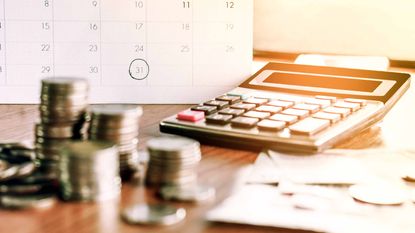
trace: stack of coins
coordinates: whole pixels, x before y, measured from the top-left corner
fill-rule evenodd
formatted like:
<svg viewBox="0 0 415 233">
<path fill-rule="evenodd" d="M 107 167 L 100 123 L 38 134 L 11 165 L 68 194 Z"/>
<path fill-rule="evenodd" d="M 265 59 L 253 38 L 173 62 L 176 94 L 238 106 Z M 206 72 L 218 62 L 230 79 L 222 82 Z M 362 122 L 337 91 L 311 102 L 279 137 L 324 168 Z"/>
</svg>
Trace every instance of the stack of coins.
<svg viewBox="0 0 415 233">
<path fill-rule="evenodd" d="M 121 105 L 114 104 L 110 105 L 99 105 L 91 107 L 91 122 L 89 132 L 90 139 L 95 140 L 99 140 L 111 142 L 117 144 L 119 152 L 119 157 L 120 171 L 122 178 L 126 180 L 131 178 L 137 172 L 139 161 L 139 155 L 137 151 L 139 128 L 139 121 L 142 114 L 142 108 L 137 105 Z"/>
<path fill-rule="evenodd" d="M 196 183 L 197 177 L 197 172 L 196 170 L 201 158 L 200 144 L 195 140 L 182 137 L 172 136 L 165 136 L 163 137 L 153 138 L 148 141 L 147 146 L 150 157 L 147 171 L 146 182 L 147 184 L 155 186 L 171 185 L 178 186 L 183 186 Z"/>
<path fill-rule="evenodd" d="M 57 162 L 59 159 L 59 152 L 62 145 L 74 139 L 82 139 L 86 137 L 87 130 L 86 128 L 88 119 L 87 115 L 88 99 L 88 93 L 89 87 L 87 81 L 83 79 L 69 78 L 49 78 L 42 80 L 41 95 L 41 103 L 39 107 L 41 120 L 35 127 L 35 135 L 36 139 L 35 143 L 36 151 L 38 158 L 41 162 L 41 167 L 44 171 L 53 173 L 57 168 Z"/>
<path fill-rule="evenodd" d="M 52 178 L 42 173 L 37 169 L 35 162 L 35 153 L 33 147 L 25 143 L 0 143 L 0 208 L 38 208 L 49 207 L 56 202 L 57 181 Z"/>
<path fill-rule="evenodd" d="M 92 141 L 84 141 L 82 142 L 72 142 L 66 145 L 62 150 L 62 155 L 60 159 L 59 166 L 60 195 L 63 200 L 88 201 L 101 201 L 116 198 L 120 195 L 121 181 L 119 174 L 119 168 L 118 151 L 116 147 L 112 144 L 104 142 Z"/>
</svg>

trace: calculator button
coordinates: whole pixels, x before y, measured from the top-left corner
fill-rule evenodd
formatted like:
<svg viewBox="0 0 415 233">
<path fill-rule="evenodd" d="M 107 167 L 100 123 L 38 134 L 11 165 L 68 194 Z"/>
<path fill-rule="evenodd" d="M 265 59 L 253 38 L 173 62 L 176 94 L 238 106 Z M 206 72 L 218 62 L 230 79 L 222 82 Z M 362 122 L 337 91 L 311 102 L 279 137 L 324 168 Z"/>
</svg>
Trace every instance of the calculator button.
<svg viewBox="0 0 415 233">
<path fill-rule="evenodd" d="M 238 97 L 243 100 L 246 99 L 247 99 L 251 96 L 247 94 L 230 93 L 227 93 L 228 96 L 234 96 Z"/>
<path fill-rule="evenodd" d="M 267 105 L 263 105 L 261 106 L 260 106 L 255 109 L 256 111 L 265 112 L 273 113 L 274 114 L 279 112 L 282 111 L 282 108 L 280 107 L 271 106 Z"/>
<path fill-rule="evenodd" d="M 319 113 L 315 113 L 312 117 L 319 119 L 321 119 L 330 120 L 331 124 L 333 124 L 339 121 L 340 121 L 341 117 L 341 116 L 342 115 L 338 114 L 323 112 L 317 112 Z"/>
<path fill-rule="evenodd" d="M 293 104 L 298 103 L 300 103 L 301 102 L 299 98 L 297 98 L 289 96 L 286 96 L 278 98 L 278 100 L 288 102 L 295 103 Z"/>
<path fill-rule="evenodd" d="M 357 103 L 361 105 L 359 106 L 363 106 L 362 107 L 367 105 L 367 100 L 359 99 L 348 98 L 343 101 L 351 103 Z"/>
<path fill-rule="evenodd" d="M 328 107 L 323 110 L 323 112 L 337 114 L 341 115 L 342 118 L 347 117 L 349 114 L 350 116 L 351 110 L 347 108 Z"/>
<path fill-rule="evenodd" d="M 262 119 L 269 117 L 272 114 L 268 112 L 251 111 L 244 113 L 243 116 L 255 118 Z"/>
<path fill-rule="evenodd" d="M 298 134 L 313 135 L 323 130 L 328 127 L 329 127 L 331 121 L 327 120 L 314 118 L 307 118 L 291 126 L 289 126 L 289 128 L 292 134 Z"/>
<path fill-rule="evenodd" d="M 306 117 L 310 115 L 308 110 L 292 109 L 287 109 L 280 113 L 287 115 L 291 115 L 296 116 L 300 119 L 306 118 Z"/>
<path fill-rule="evenodd" d="M 242 99 L 241 98 L 240 96 L 236 96 L 222 95 L 224 96 L 220 96 L 216 98 L 215 99 L 219 101 L 226 101 L 230 104 L 233 104 L 238 102 Z"/>
<path fill-rule="evenodd" d="M 317 99 L 325 100 L 329 100 L 331 103 L 335 103 L 337 100 L 337 98 L 335 97 L 329 96 L 325 96 L 319 95 L 314 97 Z"/>
<path fill-rule="evenodd" d="M 207 116 L 206 118 L 206 122 L 209 123 L 225 125 L 225 124 L 229 123 L 232 118 L 232 115 L 212 114 L 214 115 Z"/>
<path fill-rule="evenodd" d="M 293 109 L 306 110 L 310 112 L 310 113 L 314 113 L 319 111 L 320 110 L 320 106 L 319 105 L 307 104 L 297 104 L 293 106 Z"/>
<path fill-rule="evenodd" d="M 334 104 L 334 107 L 342 108 L 346 108 L 352 110 L 350 111 L 354 112 L 361 108 L 360 104 L 358 103 L 357 103 L 341 102 L 343 101 L 339 102 L 338 102 Z"/>
<path fill-rule="evenodd" d="M 255 108 L 256 106 L 255 104 L 251 104 L 237 103 L 238 104 L 231 105 L 231 108 L 237 109 L 241 109 L 245 111 L 249 111 Z"/>
<path fill-rule="evenodd" d="M 280 114 L 276 114 L 274 115 L 269 118 L 270 120 L 281 121 L 285 122 L 287 124 L 292 124 L 298 121 L 298 117 L 297 116 L 287 115 Z"/>
<path fill-rule="evenodd" d="M 227 101 L 211 100 L 206 102 L 205 101 L 204 105 L 209 106 L 214 106 L 218 108 L 216 109 L 221 109 L 225 108 L 229 106 L 229 103 Z"/>
<path fill-rule="evenodd" d="M 249 104 L 254 104 L 258 106 L 264 104 L 268 102 L 268 99 L 260 98 L 249 98 L 245 100 L 242 102 Z"/>
<path fill-rule="evenodd" d="M 200 120 L 204 119 L 205 115 L 204 112 L 200 111 L 198 111 L 186 110 L 179 113 L 178 112 L 177 119 L 186 121 L 195 122 L 196 122 Z"/>
<path fill-rule="evenodd" d="M 322 108 L 324 108 L 330 106 L 332 102 L 330 100 L 318 99 L 309 99 L 304 102 L 307 104 L 311 104 L 318 105 Z"/>
<path fill-rule="evenodd" d="M 237 127 L 250 128 L 254 127 L 259 120 L 257 118 L 245 117 L 238 117 L 231 120 L 231 122 L 232 126 Z"/>
<path fill-rule="evenodd" d="M 195 106 L 191 108 L 191 110 L 196 111 L 201 111 L 205 113 L 205 115 L 209 115 L 217 112 L 217 108 L 213 106 L 209 106 L 199 105 L 197 106 Z"/>
<path fill-rule="evenodd" d="M 261 120 L 257 125 L 258 129 L 262 130 L 271 131 L 278 131 L 284 129 L 286 125 L 286 122 L 281 121 L 267 120 Z"/>
<path fill-rule="evenodd" d="M 295 104 L 292 102 L 283 101 L 277 100 L 273 100 L 275 101 L 271 101 L 266 104 L 268 105 L 278 107 L 280 107 L 284 109 L 288 108 L 293 106 Z"/>
<path fill-rule="evenodd" d="M 219 114 L 230 115 L 232 115 L 234 117 L 242 115 L 245 111 L 243 109 L 239 109 L 225 108 L 227 109 L 223 109 L 219 111 Z"/>
</svg>

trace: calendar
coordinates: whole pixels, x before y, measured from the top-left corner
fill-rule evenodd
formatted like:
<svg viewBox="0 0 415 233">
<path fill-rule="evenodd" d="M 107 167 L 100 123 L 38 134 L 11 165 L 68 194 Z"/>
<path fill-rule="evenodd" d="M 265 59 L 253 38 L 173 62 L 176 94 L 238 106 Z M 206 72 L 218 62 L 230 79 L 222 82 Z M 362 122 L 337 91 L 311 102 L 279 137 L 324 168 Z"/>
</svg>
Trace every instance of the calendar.
<svg viewBox="0 0 415 233">
<path fill-rule="evenodd" d="M 0 0 L 0 103 L 38 103 L 40 80 L 46 77 L 82 77 L 87 79 L 91 84 L 90 99 L 92 103 L 197 103 L 229 90 L 239 84 L 251 74 L 252 54 L 253 0 L 67 0 Z"/>
</svg>

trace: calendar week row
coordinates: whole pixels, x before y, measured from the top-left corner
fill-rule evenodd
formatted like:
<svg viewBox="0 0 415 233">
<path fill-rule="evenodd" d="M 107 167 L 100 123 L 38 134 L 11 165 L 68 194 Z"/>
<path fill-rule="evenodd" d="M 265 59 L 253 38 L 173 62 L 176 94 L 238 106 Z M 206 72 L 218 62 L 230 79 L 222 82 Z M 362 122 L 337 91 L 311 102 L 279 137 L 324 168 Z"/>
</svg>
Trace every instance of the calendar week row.
<svg viewBox="0 0 415 233">
<path fill-rule="evenodd" d="M 59 64 L 88 64 L 97 63 L 105 65 L 118 65 L 129 64 L 134 58 L 145 58 L 150 64 L 172 64 L 176 65 L 191 64 L 216 64 L 238 62 L 240 57 L 246 56 L 246 51 L 251 52 L 247 45 L 239 43 L 224 43 L 197 45 L 182 43 L 160 43 L 156 44 L 127 43 L 120 44 L 106 43 L 47 43 L 17 43 L 11 42 L 6 44 L 0 43 L 0 62 L 8 65 L 29 64 L 44 64 L 48 63 Z"/>
<path fill-rule="evenodd" d="M 242 19 L 253 9 L 252 0 L 151 0 L 0 0 L 0 18 L 4 18 L 12 20 L 20 19 L 27 20 L 51 19 L 58 20 L 99 20 L 128 21 L 132 20 L 165 21 L 179 21 L 192 19 L 196 21 L 210 21 L 236 19 Z"/>
<path fill-rule="evenodd" d="M 131 77 L 130 72 L 135 72 L 124 65 L 109 65 L 101 66 L 92 64 L 74 65 L 55 65 L 51 64 L 39 65 L 9 65 L 6 70 L 0 63 L 0 86 L 28 86 L 39 85 L 41 79 L 47 77 L 54 76 L 77 77 L 87 78 L 93 86 L 187 86 L 216 86 L 219 82 L 221 86 L 228 85 L 228 86 L 235 85 L 235 83 L 226 83 L 226 80 L 235 80 L 241 78 L 240 64 L 200 65 L 191 66 L 187 65 L 149 65 L 149 70 L 148 77 L 143 80 L 136 80 Z M 245 67 L 250 67 L 248 61 Z"/>
<path fill-rule="evenodd" d="M 152 43 L 175 42 L 216 43 L 230 41 L 241 41 L 241 35 L 248 35 L 251 30 L 249 26 L 234 23 L 233 21 L 225 22 L 215 22 L 197 23 L 181 22 L 159 23 L 133 22 L 99 22 L 95 21 L 87 22 L 62 22 L 40 21 L 23 22 L 21 21 L 9 21 L 5 22 L 0 20 L 0 41 L 25 42 L 42 42 L 46 41 L 65 42 L 86 42 L 90 41 L 113 42 L 115 43 L 120 42 L 126 43 L 131 42 L 140 42 L 151 41 Z"/>
</svg>

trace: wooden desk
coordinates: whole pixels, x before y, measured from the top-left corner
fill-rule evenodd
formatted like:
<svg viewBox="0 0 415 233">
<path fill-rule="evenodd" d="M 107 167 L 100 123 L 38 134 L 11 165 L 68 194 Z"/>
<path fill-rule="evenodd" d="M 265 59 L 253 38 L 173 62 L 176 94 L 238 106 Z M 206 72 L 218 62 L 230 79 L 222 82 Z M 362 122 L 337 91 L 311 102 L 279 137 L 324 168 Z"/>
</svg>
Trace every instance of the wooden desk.
<svg viewBox="0 0 415 233">
<path fill-rule="evenodd" d="M 199 177 L 202 182 L 217 187 L 217 197 L 215 201 L 201 205 L 183 204 L 174 204 L 186 208 L 188 212 L 186 220 L 179 224 L 168 227 L 151 227 L 126 225 L 119 217 L 120 210 L 130 204 L 138 202 L 158 202 L 154 195 L 154 190 L 139 188 L 126 184 L 122 187 L 122 196 L 119 202 L 108 202 L 100 204 L 86 203 L 60 203 L 49 209 L 44 210 L 0 211 L 0 232 L 27 233 L 35 232 L 50 233 L 64 232 L 69 233 L 75 232 L 79 233 L 94 232 L 100 233 L 133 232 L 189 232 L 193 233 L 202 232 L 276 232 L 276 229 L 217 224 L 211 224 L 203 220 L 205 212 L 224 199 L 231 191 L 233 183 L 241 169 L 255 160 L 257 153 L 248 151 L 228 149 L 212 146 L 202 145 L 203 159 L 199 171 Z M 343 148 L 407 147 L 412 146 L 415 141 L 413 134 L 415 130 L 415 88 L 411 88 L 386 117 L 383 122 L 337 146 Z M 11 140 L 33 139 L 33 128 L 38 116 L 37 106 L 29 105 L 1 105 L 0 110 L 0 141 Z M 145 105 L 140 134 L 140 147 L 143 148 L 147 139 L 158 134 L 158 122 L 163 118 L 173 114 L 188 107 L 187 105 Z M 287 232 L 281 228 L 278 232 Z"/>
</svg>

